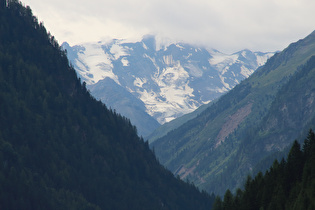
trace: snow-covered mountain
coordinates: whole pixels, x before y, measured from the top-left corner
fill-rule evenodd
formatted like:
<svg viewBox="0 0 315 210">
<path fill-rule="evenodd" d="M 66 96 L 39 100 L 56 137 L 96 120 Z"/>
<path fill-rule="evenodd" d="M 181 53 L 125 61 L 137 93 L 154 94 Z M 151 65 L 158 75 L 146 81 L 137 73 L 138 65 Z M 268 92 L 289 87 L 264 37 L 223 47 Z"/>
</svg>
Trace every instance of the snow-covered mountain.
<svg viewBox="0 0 315 210">
<path fill-rule="evenodd" d="M 138 128 L 140 135 L 148 135 L 158 123 L 149 120 L 144 123 L 153 125 L 149 130 L 143 125 L 139 125 L 141 119 L 134 119 L 140 116 L 152 117 L 161 124 L 193 111 L 201 105 L 209 102 L 226 92 L 253 73 L 258 67 L 264 64 L 273 53 L 264 53 L 245 50 L 229 55 L 220 52 L 216 50 L 195 47 L 184 43 L 176 43 L 157 47 L 154 36 L 147 36 L 140 42 L 128 43 L 123 40 L 113 40 L 109 42 L 86 43 L 72 47 L 65 43 L 61 46 L 66 49 L 70 61 L 75 68 L 79 76 L 87 85 L 93 95 L 130 119 Z M 106 78 L 108 86 L 104 84 Z M 118 87 L 120 97 L 116 97 L 118 93 Z M 110 83 L 111 91 L 108 90 Z M 107 90 L 104 90 L 105 85 Z"/>
</svg>

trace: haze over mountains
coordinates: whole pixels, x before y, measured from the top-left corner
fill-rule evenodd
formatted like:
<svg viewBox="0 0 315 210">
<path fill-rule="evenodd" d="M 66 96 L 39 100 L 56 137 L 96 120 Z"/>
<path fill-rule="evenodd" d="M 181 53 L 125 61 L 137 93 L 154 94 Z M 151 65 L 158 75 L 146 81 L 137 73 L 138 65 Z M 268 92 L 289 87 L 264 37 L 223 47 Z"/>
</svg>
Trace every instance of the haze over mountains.
<svg viewBox="0 0 315 210">
<path fill-rule="evenodd" d="M 81 79 L 86 82 L 91 94 L 118 112 L 131 119 L 131 122 L 137 126 L 140 135 L 147 136 L 160 125 L 193 111 L 201 105 L 206 104 L 222 95 L 253 73 L 258 67 L 263 65 L 273 53 L 252 52 L 248 49 L 229 55 L 220 52 L 216 50 L 195 47 L 184 43 L 176 43 L 163 46 L 157 43 L 154 36 L 145 36 L 141 42 L 127 43 L 122 40 L 112 40 L 111 42 L 85 43 L 78 46 L 69 46 L 66 42 L 62 45 Z"/>
</svg>

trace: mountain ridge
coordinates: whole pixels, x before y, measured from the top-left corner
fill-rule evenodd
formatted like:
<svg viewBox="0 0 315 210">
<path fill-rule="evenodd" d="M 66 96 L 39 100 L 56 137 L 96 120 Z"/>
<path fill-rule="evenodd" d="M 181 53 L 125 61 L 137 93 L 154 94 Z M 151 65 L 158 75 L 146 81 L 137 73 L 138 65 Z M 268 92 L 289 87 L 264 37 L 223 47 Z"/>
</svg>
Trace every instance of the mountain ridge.
<svg viewBox="0 0 315 210">
<path fill-rule="evenodd" d="M 63 48 L 67 50 L 69 59 L 74 66 L 82 80 L 88 84 L 88 87 L 92 87 L 105 77 L 109 77 L 122 87 L 144 103 L 146 108 L 141 111 L 146 112 L 161 124 L 163 124 L 192 111 L 204 104 L 208 103 L 232 88 L 242 80 L 250 75 L 256 68 L 264 63 L 273 53 L 252 52 L 248 50 L 245 50 L 229 55 L 220 52 L 216 50 L 209 50 L 192 46 L 184 43 L 175 43 L 158 47 L 154 36 L 146 36 L 142 41 L 134 43 L 127 43 L 122 40 L 113 40 L 109 42 L 88 43 L 77 46 L 70 47 L 67 43 L 62 44 Z M 107 105 L 111 107 L 119 111 L 112 103 Z M 103 98 L 112 96 L 109 94 L 104 94 Z M 133 117 L 126 115 L 128 117 L 133 121 Z"/>
<path fill-rule="evenodd" d="M 276 142 L 270 151 L 258 150 L 262 153 L 257 152 L 260 144 L 255 139 L 260 139 L 254 134 L 259 133 L 259 128 L 263 120 L 267 115 L 272 104 L 283 85 L 287 84 L 295 73 L 299 71 L 315 52 L 315 34 L 313 33 L 303 39 L 289 45 L 286 49 L 281 52 L 277 53 L 266 62 L 266 64 L 253 73 L 249 78 L 244 80 L 229 92 L 221 97 L 213 104 L 195 118 L 189 121 L 177 129 L 169 133 L 151 144 L 160 160 L 164 165 L 174 172 L 180 168 L 184 168 L 179 175 L 187 177 L 199 186 L 211 192 L 224 193 L 224 188 L 235 189 L 240 180 L 244 179 L 261 159 L 265 158 L 265 155 L 278 151 Z M 282 150 L 290 144 L 289 140 L 279 148 Z M 232 123 L 232 119 L 238 116 L 238 121 Z M 294 133 L 295 137 L 298 138 L 300 134 Z"/>
</svg>

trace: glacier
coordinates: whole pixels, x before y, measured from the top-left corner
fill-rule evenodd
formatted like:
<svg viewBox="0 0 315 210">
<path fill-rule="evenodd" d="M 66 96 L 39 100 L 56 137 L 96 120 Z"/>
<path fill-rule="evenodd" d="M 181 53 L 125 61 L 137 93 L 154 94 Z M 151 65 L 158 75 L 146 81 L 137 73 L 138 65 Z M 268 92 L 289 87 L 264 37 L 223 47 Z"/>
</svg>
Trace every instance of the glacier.
<svg viewBox="0 0 315 210">
<path fill-rule="evenodd" d="M 155 40 L 155 36 L 146 36 L 139 42 L 127 42 L 124 40 L 111 40 L 106 42 L 86 43 L 70 47 L 68 43 L 63 43 L 62 46 L 67 52 L 68 58 L 73 65 L 81 79 L 87 83 L 92 95 L 95 86 L 106 78 L 109 78 L 115 82 L 117 86 L 121 87 L 136 100 L 144 104 L 143 108 L 138 108 L 134 111 L 145 112 L 160 124 L 163 124 L 192 111 L 204 104 L 210 102 L 231 89 L 241 81 L 251 75 L 256 69 L 264 64 L 274 53 L 253 52 L 247 49 L 231 54 L 226 54 L 214 49 L 206 49 L 183 43 L 173 43 L 163 46 Z M 98 98 L 104 100 L 112 96 L 110 92 L 104 91 L 105 95 L 101 95 L 101 90 L 98 88 Z M 112 104 L 105 104 L 111 107 L 115 104 L 109 100 L 105 100 Z M 130 108 L 133 104 L 125 105 L 125 109 Z M 140 134 L 151 132 L 152 131 L 139 131 Z M 126 116 L 133 122 L 132 116 Z M 124 96 L 118 100 L 123 100 Z M 114 94 L 114 88 L 111 93 Z M 117 109 L 118 112 L 124 112 Z"/>
</svg>

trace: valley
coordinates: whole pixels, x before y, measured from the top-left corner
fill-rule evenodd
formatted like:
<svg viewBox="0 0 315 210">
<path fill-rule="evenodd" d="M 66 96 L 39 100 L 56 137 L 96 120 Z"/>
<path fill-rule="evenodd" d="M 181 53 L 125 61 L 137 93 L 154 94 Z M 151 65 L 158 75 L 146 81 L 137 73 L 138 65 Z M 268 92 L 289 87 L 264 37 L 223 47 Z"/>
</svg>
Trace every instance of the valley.
<svg viewBox="0 0 315 210">
<path fill-rule="evenodd" d="M 200 188 L 220 195 L 228 188 L 235 189 L 241 185 L 245 176 L 260 170 L 265 170 L 260 162 L 278 152 L 284 152 L 290 145 L 289 134 L 285 137 L 277 134 L 274 128 L 278 121 L 274 119 L 269 121 L 267 130 L 263 130 L 263 126 L 282 88 L 312 55 L 314 44 L 311 35 L 292 44 L 282 52 L 274 53 L 255 53 L 245 50 L 231 55 L 227 55 L 216 50 L 210 50 L 198 48 L 182 43 L 172 44 L 165 46 L 158 45 L 152 36 L 145 37 L 141 42 L 133 43 L 126 43 L 122 40 L 114 40 L 108 43 L 93 44 L 102 50 L 86 52 L 90 49 L 84 45 L 71 47 L 63 44 L 68 53 L 69 58 L 76 68 L 79 76 L 87 83 L 91 93 L 110 107 L 130 118 L 139 130 L 139 135 L 145 136 L 161 163 L 184 180 L 191 180 Z M 93 78 L 93 65 L 101 67 L 102 60 L 93 59 L 95 63 L 88 62 L 92 54 L 97 57 L 101 54 L 107 56 L 103 67 L 104 75 Z M 278 138 L 277 143 L 272 140 L 261 142 L 268 136 L 273 139 Z M 296 132 L 291 134 L 299 139 L 302 132 Z M 85 69 L 78 64 L 85 63 Z M 227 181 L 228 174 L 233 177 Z M 286 111 L 286 105 L 281 109 Z M 309 128 L 303 127 L 304 132 Z M 118 94 L 117 90 L 124 91 Z M 139 112 L 143 114 L 134 114 Z"/>
<path fill-rule="evenodd" d="M 0 0 L 0 209 L 56 209 L 60 210 L 77 209 L 136 209 L 170 210 L 175 209 L 225 210 L 230 209 L 240 210 L 265 209 L 315 209 L 315 175 L 315 82 L 315 31 L 278 52 L 253 52 L 247 49 L 231 54 L 227 54 L 211 49 L 180 42 L 159 43 L 155 36 L 145 35 L 141 41 L 131 42 L 121 39 L 84 43 L 72 46 L 65 42 L 61 45 L 32 12 L 31 8 L 16 0 Z"/>
</svg>

